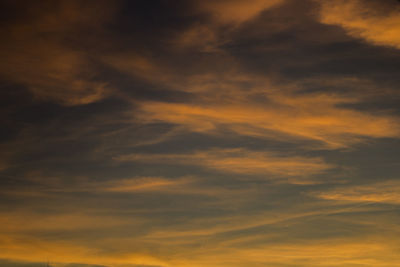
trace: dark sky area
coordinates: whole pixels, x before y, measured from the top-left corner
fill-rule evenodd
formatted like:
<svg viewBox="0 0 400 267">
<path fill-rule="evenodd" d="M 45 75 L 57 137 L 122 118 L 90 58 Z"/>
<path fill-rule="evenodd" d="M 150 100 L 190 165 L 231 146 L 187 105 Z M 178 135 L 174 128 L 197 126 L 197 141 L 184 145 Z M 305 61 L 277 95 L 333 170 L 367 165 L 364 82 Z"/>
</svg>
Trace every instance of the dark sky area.
<svg viewBox="0 0 400 267">
<path fill-rule="evenodd" d="M 54 0 L 44 1 L 0 0 L 0 185 L 0 267 L 40 267 L 50 262 L 53 267 L 393 267 L 400 266 L 400 3 L 395 0 L 110 0 Z"/>
</svg>

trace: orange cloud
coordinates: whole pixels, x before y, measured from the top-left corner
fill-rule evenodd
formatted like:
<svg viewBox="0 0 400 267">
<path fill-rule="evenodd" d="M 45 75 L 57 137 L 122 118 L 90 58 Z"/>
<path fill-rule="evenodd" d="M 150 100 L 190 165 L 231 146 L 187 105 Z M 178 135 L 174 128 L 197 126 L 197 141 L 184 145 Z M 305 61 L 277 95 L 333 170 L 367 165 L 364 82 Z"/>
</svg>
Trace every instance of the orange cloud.
<svg viewBox="0 0 400 267">
<path fill-rule="evenodd" d="M 199 23 L 178 34 L 172 43 L 179 48 L 189 48 L 199 50 L 205 52 L 223 52 L 220 48 L 220 46 L 231 41 L 228 32 L 241 24 L 256 18 L 258 16 L 265 10 L 275 7 L 284 2 L 286 0 L 249 0 L 245 1 L 239 0 L 207 0 L 205 1 L 195 1 L 195 6 L 198 10 L 196 11 L 209 15 L 209 20 L 204 23 Z M 230 26 L 228 31 L 226 26 Z"/>
<path fill-rule="evenodd" d="M 199 7 L 205 11 L 210 13 L 213 19 L 219 23 L 242 23 L 251 19 L 255 17 L 260 14 L 264 10 L 270 8 L 282 3 L 285 0 L 250 0 L 246 1 L 238 0 L 217 0 L 215 1 L 199 1 L 198 3 Z"/>
<path fill-rule="evenodd" d="M 54 101 L 64 105 L 77 105 L 90 103 L 100 100 L 110 93 L 107 83 L 95 80 L 95 72 L 88 59 L 87 51 L 70 47 L 66 43 L 65 39 L 77 38 L 82 31 L 99 31 L 101 27 L 112 15 L 115 9 L 113 5 L 104 1 L 97 1 L 95 10 L 92 5 L 76 1 L 58 1 L 56 2 L 46 2 L 39 8 L 34 5 L 24 5 L 23 11 L 25 15 L 23 20 L 5 27 L 3 31 L 5 41 L 0 44 L 0 55 L 2 59 L 0 63 L 0 74 L 6 81 L 26 85 L 37 98 Z"/>
<path fill-rule="evenodd" d="M 400 9 L 398 3 L 393 0 L 393 7 L 382 12 L 379 12 L 376 6 L 366 1 L 354 0 L 341 0 L 337 1 L 319 1 L 321 5 L 320 14 L 320 21 L 326 24 L 337 25 L 343 27 L 349 35 L 357 38 L 361 38 L 372 44 L 379 45 L 389 46 L 400 49 Z M 383 5 L 382 1 L 378 1 L 375 5 Z"/>
<path fill-rule="evenodd" d="M 145 123 L 158 122 L 165 122 L 182 126 L 189 131 L 213 134 L 220 133 L 221 128 L 230 130 L 238 134 L 263 138 L 272 138 L 294 142 L 308 140 L 319 142 L 323 148 L 335 149 L 348 147 L 356 143 L 362 142 L 366 138 L 395 138 L 400 136 L 399 118 L 388 113 L 375 114 L 370 112 L 347 108 L 343 105 L 362 103 L 364 100 L 380 94 L 372 82 L 351 77 L 344 78 L 334 81 L 330 78 L 313 78 L 302 82 L 316 83 L 325 87 L 350 85 L 357 88 L 345 94 L 333 93 L 297 93 L 303 86 L 297 82 L 276 84 L 271 77 L 263 77 L 243 72 L 231 57 L 224 55 L 224 71 L 207 71 L 201 74 L 182 76 L 151 59 L 140 56 L 113 56 L 104 60 L 111 65 L 120 70 L 142 78 L 152 83 L 160 84 L 172 90 L 178 90 L 195 94 L 196 100 L 190 103 L 171 103 L 150 101 L 134 102 L 138 108 L 137 119 Z M 386 94 L 394 92 L 383 89 Z"/>
<path fill-rule="evenodd" d="M 230 246 L 218 244 L 210 244 L 210 241 L 204 240 L 204 244 L 195 250 L 172 243 L 168 244 L 170 255 L 164 255 L 157 249 L 150 253 L 143 252 L 131 253 L 105 253 L 100 250 L 92 249 L 81 245 L 62 242 L 29 239 L 29 243 L 25 238 L 7 238 L 2 240 L 2 244 L 6 246 L 6 250 L 0 251 L 0 256 L 22 260 L 37 261 L 42 261 L 50 256 L 51 261 L 60 263 L 78 262 L 88 264 L 96 264 L 116 266 L 130 266 L 136 264 L 140 265 L 159 266 L 193 267 L 212 266 L 224 267 L 235 266 L 241 267 L 252 266 L 268 266 L 291 265 L 324 267 L 331 266 L 346 266 L 359 265 L 383 267 L 394 267 L 400 258 L 392 246 L 397 246 L 396 238 L 369 236 L 364 238 L 334 238 L 322 241 L 316 241 L 268 244 L 251 247 Z M 125 249 L 119 246 L 130 245 L 126 240 L 110 240 L 108 245 L 114 245 L 114 249 Z M 148 244 L 144 239 L 142 244 Z M 63 266 L 62 263 L 56 266 Z"/>
<path fill-rule="evenodd" d="M 317 193 L 316 196 L 323 199 L 340 201 L 344 201 L 366 203 L 381 203 L 396 204 L 400 204 L 400 181 L 386 181 L 384 182 L 378 183 L 370 185 L 366 185 L 354 186 L 339 188 L 332 190 L 324 192 Z"/>
<path fill-rule="evenodd" d="M 58 45 L 39 41 L 36 44 L 30 43 L 26 51 L 21 52 L 16 49 L 8 50 L 9 54 L 3 58 L 4 60 L 0 67 L 0 72 L 4 75 L 11 81 L 21 83 L 27 85 L 37 98 L 47 100 L 55 101 L 64 105 L 77 105 L 95 102 L 103 98 L 109 94 L 109 89 L 107 84 L 103 82 L 94 81 L 89 77 L 93 75 L 83 54 L 73 51 Z"/>
<path fill-rule="evenodd" d="M 167 191 L 175 188 L 179 188 L 193 182 L 192 179 L 186 178 L 182 178 L 173 180 L 160 177 L 141 177 L 143 178 L 130 179 L 126 179 L 102 185 L 100 185 L 100 190 L 103 188 L 104 191 L 113 192 L 131 192 L 162 191 Z"/>
<path fill-rule="evenodd" d="M 341 266 L 362 265 L 371 266 L 388 267 L 396 263 L 399 259 L 397 255 L 390 250 L 390 246 L 383 240 L 376 242 L 367 242 L 362 240 L 346 240 L 334 239 L 319 243 L 307 242 L 288 245 L 273 244 L 256 248 L 243 248 L 231 249 L 229 254 L 215 256 L 211 261 L 203 258 L 200 264 L 194 266 L 206 265 L 216 261 L 222 266 L 229 266 L 239 259 L 243 259 L 242 266 L 253 266 L 257 264 L 271 266 L 287 265 L 310 266 Z"/>
<path fill-rule="evenodd" d="M 239 102 L 233 99 L 229 102 L 220 101 L 215 103 L 212 99 L 207 103 L 192 104 L 153 102 L 144 102 L 140 104 L 141 113 L 140 117 L 143 121 L 152 122 L 160 121 L 184 126 L 190 131 L 208 133 L 218 133 L 220 126 L 242 135 L 269 138 L 284 139 L 294 141 L 307 139 L 317 141 L 327 148 L 337 149 L 342 148 L 361 141 L 365 138 L 399 137 L 400 133 L 398 119 L 393 116 L 375 115 L 340 107 L 338 105 L 358 101 L 338 96 L 322 94 L 298 95 L 286 93 L 288 94 L 265 94 L 271 101 L 264 104 L 243 100 Z"/>
<path fill-rule="evenodd" d="M 42 262 L 47 259 L 55 266 L 64 266 L 73 263 L 80 263 L 97 265 L 120 266 L 133 266 L 137 265 L 142 266 L 160 266 L 167 267 L 172 266 L 165 260 L 160 258 L 167 258 L 164 256 L 158 257 L 146 252 L 128 253 L 106 253 L 98 248 L 92 248 L 81 244 L 58 241 L 49 241 L 41 238 L 23 237 L 19 236 L 13 237 L 8 237 L 0 236 L 1 243 L 0 244 L 0 257 L 3 259 L 11 259 L 20 261 L 37 262 Z M 113 247 L 124 251 L 124 247 L 119 248 Z"/>
<path fill-rule="evenodd" d="M 192 154 L 136 154 L 121 156 L 114 159 L 121 161 L 164 162 L 174 164 L 179 164 L 198 165 L 223 172 L 245 174 L 268 174 L 290 176 L 295 176 L 310 175 L 322 172 L 333 167 L 319 158 L 294 157 L 286 156 L 278 156 L 271 153 L 250 151 L 243 149 L 216 149 L 205 151 L 199 151 Z"/>
<path fill-rule="evenodd" d="M 378 95 L 376 85 L 371 82 L 349 77 L 334 81 L 321 78 L 315 78 L 305 82 L 313 82 L 326 87 L 335 86 L 342 86 L 361 87 L 345 94 L 333 93 L 297 93 L 303 86 L 295 82 L 286 84 L 276 84 L 271 77 L 262 77 L 241 71 L 233 59 L 228 56 L 223 58 L 228 66 L 221 72 L 207 71 L 201 74 L 182 76 L 154 60 L 136 55 L 124 57 L 115 55 L 104 59 L 109 64 L 120 70 L 153 83 L 159 84 L 173 90 L 188 92 L 196 96 L 196 100 L 189 103 L 173 103 L 149 101 L 135 102 L 139 110 L 135 114 L 137 120 L 145 123 L 160 122 L 165 122 L 181 126 L 188 131 L 217 134 L 227 129 L 241 135 L 251 136 L 261 138 L 270 138 L 294 142 L 309 140 L 319 143 L 319 148 L 335 149 L 348 147 L 354 144 L 362 142 L 367 138 L 396 138 L 400 136 L 399 118 L 389 113 L 376 113 L 343 107 L 345 105 L 361 103 L 367 99 Z"/>
<path fill-rule="evenodd" d="M 70 231 L 82 229 L 103 229 L 109 227 L 117 227 L 127 223 L 128 222 L 120 219 L 121 218 L 102 216 L 90 215 L 79 212 L 66 214 L 67 213 L 55 214 L 44 214 L 40 215 L 27 211 L 23 213 L 16 212 L 2 213 L 0 218 L 1 232 L 3 234 L 10 233 L 17 234 L 23 231 Z M 27 221 L 31 222 L 28 224 L 24 223 Z M 135 222 L 129 222 L 133 225 Z"/>
<path fill-rule="evenodd" d="M 173 82 L 171 74 L 167 67 L 153 59 L 136 53 L 123 53 L 119 54 L 119 53 L 102 56 L 101 59 L 102 61 L 112 67 L 120 71 L 153 83 L 166 83 L 166 86 L 170 86 L 169 83 Z"/>
<path fill-rule="evenodd" d="M 130 217 L 126 216 L 118 217 L 112 211 L 110 216 L 103 212 L 89 212 L 68 214 L 60 207 L 58 214 L 35 214 L 27 212 L 1 213 L 0 222 L 0 257 L 19 260 L 40 261 L 48 258 L 52 263 L 57 262 L 60 267 L 67 263 L 74 262 L 126 267 L 132 264 L 170 267 L 231 266 L 256 266 L 293 265 L 301 263 L 305 266 L 348 266 L 354 264 L 384 267 L 393 266 L 400 259 L 394 248 L 398 247 L 398 240 L 393 237 L 393 231 L 398 231 L 398 227 L 393 224 L 390 233 L 368 229 L 362 236 L 330 237 L 316 235 L 309 239 L 293 238 L 292 231 L 299 233 L 308 229 L 304 224 L 305 220 L 309 223 L 323 215 L 344 214 L 340 207 L 328 206 L 309 206 L 305 203 L 293 203 L 291 211 L 286 209 L 241 212 L 214 214 L 210 217 L 187 218 L 178 224 L 172 223 L 159 225 L 153 224 L 159 217 L 148 217 L 139 211 Z M 125 185 L 128 193 L 132 184 L 141 186 L 133 188 L 132 192 L 151 190 L 159 186 L 156 190 L 169 187 L 163 178 L 144 178 L 135 183 L 130 180 L 122 181 L 109 188 L 118 188 Z M 115 231 L 124 227 L 138 230 L 133 233 L 128 231 L 121 235 L 114 235 Z M 57 231 L 71 233 L 70 237 L 62 241 L 58 240 Z M 233 208 L 242 197 L 230 198 L 230 203 L 225 203 L 226 207 Z M 98 231 L 94 238 L 81 233 L 86 232 Z M 245 197 L 257 197 L 255 191 L 246 193 Z M 346 214 L 345 218 L 352 219 L 352 215 Z M 222 190 L 221 198 L 227 197 Z M 318 225 L 316 229 L 320 230 L 321 226 L 318 221 Z M 372 227 L 381 227 L 381 223 Z M 147 231 L 140 231 L 144 226 Z"/>
</svg>

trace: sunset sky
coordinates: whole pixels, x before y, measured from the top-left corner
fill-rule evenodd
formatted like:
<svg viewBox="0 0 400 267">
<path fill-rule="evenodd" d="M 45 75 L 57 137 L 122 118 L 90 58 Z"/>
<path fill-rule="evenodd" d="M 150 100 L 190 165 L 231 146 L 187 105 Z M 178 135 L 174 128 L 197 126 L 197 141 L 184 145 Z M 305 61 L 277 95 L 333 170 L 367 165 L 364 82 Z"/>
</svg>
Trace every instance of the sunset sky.
<svg viewBox="0 0 400 267">
<path fill-rule="evenodd" d="M 0 267 L 42 267 L 48 262 L 55 267 L 400 267 L 400 2 L 396 0 L 52 0 L 46 1 L 0 0 L 0 197 Z"/>
</svg>

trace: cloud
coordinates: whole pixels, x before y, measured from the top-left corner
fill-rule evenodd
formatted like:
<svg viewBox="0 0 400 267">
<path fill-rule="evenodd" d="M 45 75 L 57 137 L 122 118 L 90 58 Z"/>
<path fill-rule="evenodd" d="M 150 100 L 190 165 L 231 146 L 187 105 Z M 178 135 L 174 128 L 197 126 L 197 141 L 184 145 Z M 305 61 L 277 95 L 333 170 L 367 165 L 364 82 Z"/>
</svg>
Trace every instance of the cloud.
<svg viewBox="0 0 400 267">
<path fill-rule="evenodd" d="M 104 251 L 98 248 L 90 248 L 86 246 L 66 242 L 41 240 L 40 238 L 22 237 L 21 236 L 12 238 L 1 236 L 2 241 L 1 246 L 5 248 L 0 253 L 0 257 L 10 259 L 21 261 L 40 262 L 51 256 L 51 261 L 54 266 L 64 266 L 73 262 L 80 262 L 86 265 L 117 266 L 133 266 L 137 265 L 142 266 L 171 266 L 164 261 L 145 253 L 110 253 L 104 254 Z M 35 250 L 35 254 L 31 252 Z"/>
<path fill-rule="evenodd" d="M 285 0 L 250 0 L 246 1 L 236 0 L 222 0 L 212 1 L 209 0 L 205 1 L 194 1 L 194 6 L 197 12 L 207 14 L 207 19 L 201 23 L 196 23 L 187 29 L 177 34 L 172 42 L 177 47 L 187 49 L 187 48 L 201 51 L 215 53 L 224 51 L 219 47 L 232 41 L 230 35 L 235 28 L 258 17 L 263 11 L 276 7 L 285 2 Z"/>
<path fill-rule="evenodd" d="M 157 76 L 157 80 L 165 81 L 166 69 L 160 67 L 158 62 L 142 55 L 134 53 L 122 53 L 120 54 L 116 54 L 104 56 L 102 58 L 103 61 L 110 66 L 120 71 L 125 72 L 131 75 L 139 77 L 143 79 L 149 80 L 153 79 Z"/>
<path fill-rule="evenodd" d="M 25 262 L 11 261 L 3 259 L 1 259 L 0 262 L 0 266 L 15 267 L 41 267 L 45 266 L 45 264 L 41 262 L 42 263 L 29 262 Z"/>
<path fill-rule="evenodd" d="M 291 191 L 284 198 L 260 199 L 260 195 L 283 194 L 275 185 L 253 187 L 255 191 L 247 191 L 245 187 L 240 187 L 241 194 L 231 197 L 222 206 L 219 201 L 206 205 L 199 203 L 190 205 L 183 210 L 173 208 L 189 200 L 173 194 L 165 200 L 159 196 L 155 197 L 156 202 L 170 201 L 172 210 L 155 210 L 146 205 L 137 210 L 128 208 L 136 201 L 149 204 L 150 202 L 132 198 L 132 202 L 127 203 L 129 198 L 120 199 L 112 209 L 104 210 L 104 203 L 116 201 L 106 197 L 108 193 L 128 193 L 161 192 L 176 185 L 165 183 L 167 179 L 159 177 L 143 177 L 134 182 L 133 178 L 101 184 L 94 184 L 94 188 L 102 188 L 98 199 L 94 199 L 92 205 L 97 209 L 90 209 L 85 205 L 86 201 L 79 201 L 73 205 L 75 211 L 83 210 L 82 214 L 65 214 L 65 205 L 57 206 L 57 213 L 49 214 L 41 213 L 34 214 L 21 210 L 19 215 L 2 213 L 0 237 L 0 256 L 22 260 L 37 261 L 48 259 L 58 267 L 62 267 L 69 262 L 81 262 L 87 264 L 122 267 L 149 266 L 199 266 L 256 266 L 293 265 L 301 263 L 305 266 L 351 266 L 351 264 L 365 264 L 388 267 L 398 260 L 398 255 L 389 248 L 398 246 L 398 241 L 381 231 L 374 232 L 375 228 L 364 229 L 360 226 L 342 225 L 335 216 L 351 219 L 351 213 L 346 213 L 342 207 L 309 203 L 305 200 L 293 202 L 290 195 L 298 191 Z M 326 231 L 348 231 L 352 234 L 345 237 L 324 236 Z M 180 189 L 192 197 L 193 192 L 185 188 L 196 189 L 196 184 L 185 183 Z M 237 205 L 244 198 L 256 200 L 244 206 Z M 258 205 L 261 201 L 269 204 L 258 210 L 251 205 Z M 221 190 L 219 198 L 226 199 L 226 191 Z M 367 209 L 354 209 L 349 212 L 362 211 L 370 211 Z M 197 214 L 205 212 L 202 216 L 193 216 L 193 211 Z M 325 216 L 331 216 L 325 221 L 320 219 Z M 56 195 L 65 197 L 65 192 Z M 16 228 L 2 227 L 5 224 Z M 34 224 L 21 223 L 25 220 Z M 285 208 L 285 200 L 290 208 Z M 204 190 L 213 188 L 207 185 Z M 360 230 L 364 235 L 358 237 Z M 307 236 L 307 231 L 314 233 Z M 74 192 L 73 198 L 79 196 Z M 213 209 L 216 205 L 220 209 Z M 88 198 L 93 198 L 93 193 Z M 118 206 L 124 203 L 128 205 Z"/>
<path fill-rule="evenodd" d="M 22 213 L 16 210 L 15 212 L 3 213 L 0 219 L 0 225 L 2 225 L 2 229 L 0 232 L 2 234 L 10 233 L 14 234 L 22 232 L 66 231 L 71 231 L 103 229 L 113 227 L 120 227 L 128 222 L 119 218 L 115 218 L 108 216 L 103 216 L 91 214 L 85 214 L 78 211 L 75 213 L 67 213 L 63 212 L 59 214 L 37 214 L 31 211 Z M 23 223 L 27 221 L 31 222 L 28 225 Z M 134 225 L 134 223 L 130 221 L 130 225 Z M 42 197 L 46 197 L 43 194 Z"/>
<path fill-rule="evenodd" d="M 333 149 L 342 148 L 360 142 L 365 138 L 375 138 L 398 137 L 400 133 L 397 117 L 389 115 L 377 115 L 342 107 L 339 105 L 358 101 L 338 96 L 325 94 L 294 95 L 289 94 L 265 94 L 270 101 L 262 102 L 262 95 L 259 103 L 245 100 L 238 102 L 234 100 L 230 102 L 222 100 L 217 102 L 212 100 L 205 103 L 192 104 L 155 102 L 144 102 L 140 103 L 141 114 L 139 116 L 143 121 L 152 122 L 165 122 L 185 126 L 188 131 L 206 133 L 215 133 L 224 128 L 241 135 L 263 138 L 284 139 L 292 141 L 301 140 L 309 140 L 320 142 L 322 147 Z"/>
<path fill-rule="evenodd" d="M 388 180 L 380 183 L 365 185 L 354 186 L 340 187 L 330 190 L 314 194 L 318 197 L 327 200 L 342 201 L 354 202 L 365 203 L 377 203 L 396 204 L 396 205 L 400 204 L 400 182 L 395 180 Z"/>
<path fill-rule="evenodd" d="M 2 60 L 0 64 L 0 76 L 8 82 L 25 85 L 37 99 L 56 102 L 68 106 L 86 104 L 98 101 L 109 95 L 110 91 L 109 85 L 97 78 L 95 68 L 90 62 L 89 50 L 81 48 L 75 48 L 70 44 L 77 39 L 85 40 L 82 36 L 87 31 L 100 31 L 102 25 L 108 20 L 115 9 L 112 5 L 103 1 L 96 2 L 96 8 L 92 6 L 93 2 L 82 3 L 78 1 L 61 1 L 53 2 L 49 1 L 42 4 L 40 9 L 34 5 L 15 1 L 14 5 L 24 5 L 20 8 L 25 17 L 16 23 L 6 23 L 2 33 L 5 41 L 0 45 L 0 53 Z"/>
<path fill-rule="evenodd" d="M 305 266 L 355 266 L 359 265 L 388 266 L 395 263 L 398 259 L 394 253 L 390 253 L 389 246 L 383 242 L 368 243 L 361 240 L 348 241 L 344 240 L 332 240 L 326 241 L 321 244 L 314 244 L 310 242 L 288 245 L 276 245 L 262 246 L 258 248 L 248 249 L 244 248 L 232 249 L 230 255 L 215 257 L 214 260 L 219 262 L 223 266 L 228 266 L 233 263 L 237 258 L 246 259 L 243 265 L 252 266 L 256 264 L 262 265 L 262 264 L 274 266 L 292 266 L 296 265 Z M 202 264 L 208 265 L 206 263 L 213 264 L 205 259 Z"/>
<path fill-rule="evenodd" d="M 124 192 L 155 192 L 159 191 L 166 192 L 164 191 L 174 190 L 174 191 L 184 188 L 189 184 L 193 182 L 193 179 L 187 178 L 173 179 L 175 180 L 158 177 L 140 177 L 142 178 L 126 179 L 117 181 L 113 181 L 99 186 L 99 189 L 109 192 L 123 193 Z"/>
<path fill-rule="evenodd" d="M 398 166 L 384 160 L 396 157 L 400 126 L 397 105 L 390 109 L 398 94 L 393 74 L 396 64 L 392 49 L 364 45 L 345 34 L 367 40 L 380 39 L 383 46 L 390 46 L 389 34 L 384 32 L 395 19 L 370 20 L 381 16 L 379 12 L 364 16 L 376 0 L 321 3 L 321 12 L 335 18 L 323 25 L 312 15 L 313 1 L 256 0 L 172 1 L 61 1 L 46 1 L 39 5 L 17 2 L 18 19 L 4 16 L 5 27 L 1 31 L 4 42 L 0 44 L 0 77 L 8 83 L 3 117 L 16 128 L 6 134 L 0 133 L 0 257 L 35 262 L 49 260 L 57 267 L 105 266 L 110 267 L 163 267 L 360 266 L 393 267 L 399 262 L 398 215 L 390 205 L 398 205 L 400 183 L 382 178 L 382 183 L 354 185 L 357 181 L 376 179 L 375 174 L 396 172 Z M 356 31 L 351 20 L 362 20 Z M 52 102 L 32 101 L 30 93 L 37 99 Z M 348 184 L 342 183 L 345 169 Z M 114 4 L 124 6 L 116 13 Z M 358 12 L 352 4 L 363 7 Z M 368 171 L 367 178 L 359 173 Z"/>
<path fill-rule="evenodd" d="M 245 149 L 213 149 L 215 150 L 200 151 L 188 154 L 135 154 L 116 157 L 115 159 L 119 161 L 159 162 L 174 164 L 197 165 L 222 172 L 244 174 L 256 174 L 258 175 L 267 174 L 289 176 L 295 176 L 310 175 L 320 173 L 333 167 L 319 158 L 296 157 L 292 156 L 275 155 L 271 153 L 250 151 Z"/>
<path fill-rule="evenodd" d="M 296 265 L 303 266 L 347 266 L 368 265 L 389 267 L 398 260 L 398 255 L 391 248 L 398 246 L 398 241 L 391 237 L 392 230 L 383 232 L 378 229 L 360 224 L 341 223 L 334 215 L 323 221 L 317 216 L 301 217 L 293 219 L 272 221 L 272 217 L 269 217 L 270 222 L 264 226 L 232 231 L 230 222 L 234 222 L 236 218 L 232 218 L 225 225 L 227 231 L 223 231 L 223 225 L 218 233 L 206 230 L 203 232 L 189 231 L 182 233 L 166 232 L 167 236 L 156 234 L 150 237 L 161 241 L 161 244 L 175 244 L 174 240 L 180 240 L 183 247 L 189 246 L 191 240 L 197 240 L 201 245 L 196 252 L 188 249 L 189 255 L 182 253 L 172 261 L 177 266 L 290 266 Z M 268 219 L 268 215 L 264 217 L 248 217 L 246 223 L 261 221 Z M 336 235 L 329 235 L 329 228 L 334 225 L 339 228 L 330 230 Z M 342 214 L 344 218 L 348 218 L 351 214 Z M 307 236 L 301 234 L 308 231 Z"/>
<path fill-rule="evenodd" d="M 386 4 L 381 1 L 363 1 L 357 0 L 345 1 L 341 0 L 339 1 L 319 1 L 321 5 L 320 14 L 320 21 L 326 24 L 337 25 L 344 28 L 347 33 L 352 36 L 357 38 L 361 38 L 370 43 L 377 45 L 381 45 L 388 46 L 400 49 L 400 9 L 397 1 L 392 1 L 392 5 L 388 0 Z"/>
<path fill-rule="evenodd" d="M 43 43 L 39 42 L 30 46 L 26 52 L 13 51 L 8 55 L 4 57 L 3 65 L 0 71 L 12 82 L 22 83 L 27 86 L 37 99 L 54 101 L 64 105 L 78 105 L 92 103 L 104 98 L 109 94 L 108 83 L 93 80 L 90 76 L 94 76 L 89 67 L 84 55 L 78 52 L 72 51 L 54 44 Z M 24 76 L 19 74 L 24 72 Z"/>
<path fill-rule="evenodd" d="M 222 133 L 221 129 L 228 130 L 240 135 L 261 138 L 269 138 L 294 142 L 312 141 L 319 144 L 319 148 L 330 149 L 346 148 L 371 138 L 395 138 L 400 137 L 399 118 L 389 112 L 376 112 L 354 108 L 357 106 L 388 94 L 398 94 L 392 90 L 380 87 L 375 82 L 353 76 L 334 78 L 330 75 L 319 77 L 315 76 L 302 80 L 293 80 L 280 81 L 273 75 L 258 75 L 244 70 L 232 56 L 224 54 L 215 61 L 222 66 L 205 70 L 199 65 L 199 71 L 187 70 L 187 75 L 181 75 L 174 66 L 169 68 L 165 61 L 138 55 L 125 56 L 116 54 L 107 58 L 104 61 L 119 70 L 171 91 L 189 93 L 188 100 L 180 99 L 174 102 L 146 101 L 131 100 L 138 109 L 134 111 L 136 119 L 144 123 L 164 122 L 181 126 L 188 131 L 210 134 Z M 321 89 L 313 93 L 309 87 Z"/>
<path fill-rule="evenodd" d="M 263 10 L 271 8 L 275 6 L 284 2 L 284 0 L 255 0 L 245 1 L 235 0 L 231 1 L 227 0 L 218 0 L 216 1 L 198 1 L 197 5 L 198 4 L 201 9 L 211 14 L 213 20 L 219 23 L 242 23 L 247 21 L 255 17 L 260 14 Z"/>
<path fill-rule="evenodd" d="M 76 217 L 57 221 L 47 230 L 47 216 L 39 213 L 37 218 L 27 217 L 28 221 L 39 221 L 41 217 L 45 223 L 38 235 L 33 235 L 28 223 L 19 225 L 27 229 L 16 232 L 6 230 L 0 236 L 0 245 L 5 247 L 0 253 L 2 257 L 33 261 L 49 259 L 60 267 L 69 262 L 81 262 L 87 264 L 99 264 L 109 266 L 129 266 L 136 264 L 162 266 L 232 266 L 233 262 L 238 266 L 248 266 L 283 264 L 291 264 L 307 261 L 315 266 L 323 266 L 327 259 L 339 266 L 362 259 L 359 263 L 370 261 L 381 264 L 396 258 L 396 254 L 390 255 L 389 246 L 396 245 L 396 241 L 383 237 L 381 231 L 378 239 L 370 234 L 369 237 L 374 237 L 373 242 L 365 242 L 364 237 L 350 236 L 343 238 L 329 238 L 313 236 L 308 241 L 298 237 L 307 225 L 301 224 L 306 220 L 318 218 L 321 209 L 306 213 L 303 204 L 297 203 L 291 212 L 287 210 L 254 212 L 235 211 L 231 214 L 215 214 L 207 218 L 196 218 L 184 216 L 182 221 L 171 218 L 164 218 L 162 226 L 154 223 L 159 220 L 155 213 L 142 224 L 143 212 L 137 213 L 132 218 L 111 216 L 125 223 L 120 225 L 111 225 L 99 229 L 79 228 L 69 232 L 63 226 L 80 220 Z M 314 231 L 320 231 L 321 221 L 316 221 Z M 93 221 L 100 223 L 104 219 L 93 215 Z M 324 253 L 324 258 L 316 249 L 319 245 Z M 327 214 L 336 212 L 334 208 L 329 211 L 325 210 Z M 10 217 L 8 222 L 19 224 Z M 67 232 L 68 238 L 60 240 Z M 229 204 L 234 205 L 238 198 Z M 60 232 L 54 231 L 60 226 Z M 146 225 L 146 231 L 141 230 Z M 122 229 L 119 235 L 117 229 Z M 28 253 L 34 251 L 34 255 Z"/>
</svg>

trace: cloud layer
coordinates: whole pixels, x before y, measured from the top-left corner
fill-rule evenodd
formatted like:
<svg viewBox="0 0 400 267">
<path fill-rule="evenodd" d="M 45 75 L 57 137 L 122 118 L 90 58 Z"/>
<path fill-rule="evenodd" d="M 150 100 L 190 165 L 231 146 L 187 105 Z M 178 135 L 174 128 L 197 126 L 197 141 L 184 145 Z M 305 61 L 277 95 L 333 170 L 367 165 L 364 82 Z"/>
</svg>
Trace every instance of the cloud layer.
<svg viewBox="0 0 400 267">
<path fill-rule="evenodd" d="M 240 0 L 72 1 L 57 0 L 32 3 L 25 1 L 1 1 L 0 6 L 0 32 L 4 40 L 0 45 L 0 236 L 0 266 L 27 267 L 43 266 L 47 260 L 55 267 L 212 267 L 366 266 L 391 267 L 400 262 L 400 244 L 398 240 L 399 170 L 400 133 L 399 86 L 399 1 Z"/>
</svg>

